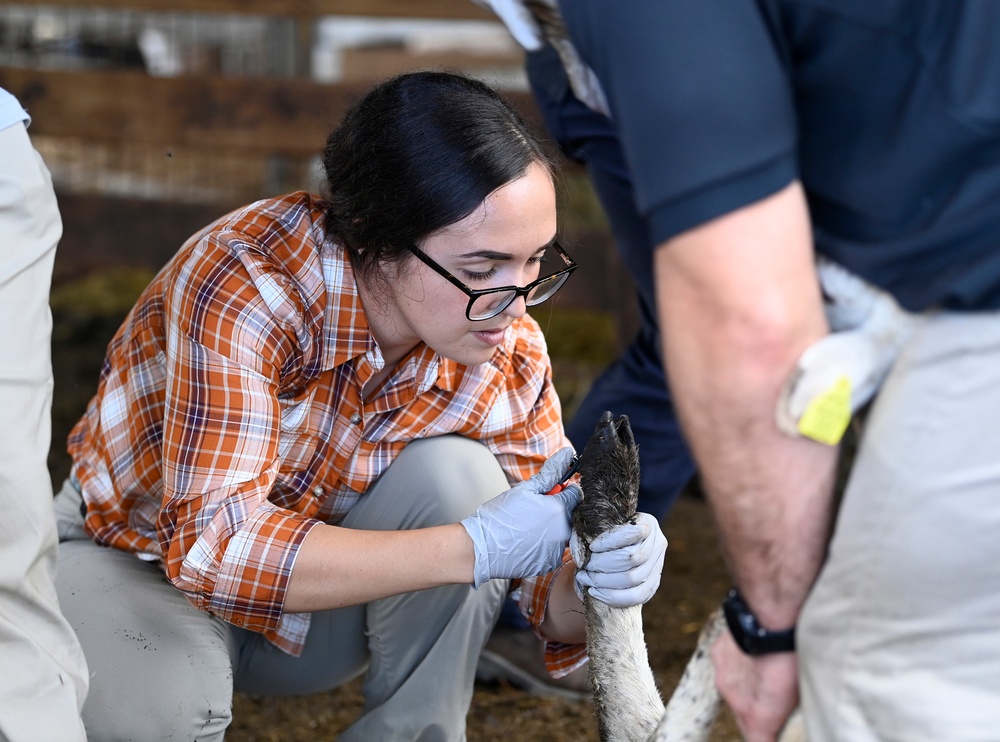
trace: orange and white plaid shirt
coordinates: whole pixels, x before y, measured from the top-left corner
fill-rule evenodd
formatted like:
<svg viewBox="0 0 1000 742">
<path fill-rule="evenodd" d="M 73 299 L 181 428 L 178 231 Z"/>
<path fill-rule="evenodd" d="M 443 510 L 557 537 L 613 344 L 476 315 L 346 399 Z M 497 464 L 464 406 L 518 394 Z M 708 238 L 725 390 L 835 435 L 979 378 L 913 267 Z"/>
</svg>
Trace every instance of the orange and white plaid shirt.
<svg viewBox="0 0 1000 742">
<path fill-rule="evenodd" d="M 418 344 L 374 397 L 362 400 L 361 387 L 385 365 L 365 319 L 349 260 L 323 233 L 325 203 L 300 192 L 256 203 L 224 216 L 190 239 L 144 291 L 109 346 L 97 393 L 69 437 L 69 449 L 87 508 L 85 530 L 97 542 L 161 563 L 169 579 L 193 604 L 236 625 L 261 632 L 286 652 L 301 653 L 310 616 L 282 612 L 283 599 L 298 547 L 309 530 L 321 522 L 337 524 L 410 440 L 452 433 L 480 441 L 494 453 L 511 483 L 530 477 L 551 454 L 567 443 L 544 339 L 536 322 L 527 315 L 516 323 L 489 363 L 465 367 Z M 550 578 L 536 578 L 515 585 L 526 614 L 537 627 L 544 615 Z M 552 645 L 546 655 L 555 674 L 581 664 L 582 647 Z"/>
</svg>

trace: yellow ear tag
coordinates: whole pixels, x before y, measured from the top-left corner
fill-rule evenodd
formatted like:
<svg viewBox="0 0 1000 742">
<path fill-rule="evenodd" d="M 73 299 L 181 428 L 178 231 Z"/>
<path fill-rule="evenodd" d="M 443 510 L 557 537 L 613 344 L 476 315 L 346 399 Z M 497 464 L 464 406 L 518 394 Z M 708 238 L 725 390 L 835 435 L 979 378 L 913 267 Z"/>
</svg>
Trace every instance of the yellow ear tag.
<svg viewBox="0 0 1000 742">
<path fill-rule="evenodd" d="M 824 392 L 813 398 L 806 408 L 798 423 L 797 429 L 804 436 L 828 445 L 836 445 L 841 439 L 848 426 L 851 416 L 851 383 L 849 377 L 841 376 Z"/>
</svg>

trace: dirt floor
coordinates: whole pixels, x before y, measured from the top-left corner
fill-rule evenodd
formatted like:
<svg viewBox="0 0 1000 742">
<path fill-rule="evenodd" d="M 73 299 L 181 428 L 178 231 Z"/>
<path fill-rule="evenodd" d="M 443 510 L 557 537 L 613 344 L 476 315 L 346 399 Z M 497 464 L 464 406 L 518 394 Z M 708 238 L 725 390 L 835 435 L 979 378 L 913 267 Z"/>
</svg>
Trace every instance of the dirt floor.
<svg viewBox="0 0 1000 742">
<path fill-rule="evenodd" d="M 662 525 L 669 541 L 661 588 L 644 610 L 644 623 L 651 664 L 665 698 L 678 681 L 705 617 L 716 607 L 730 584 L 719 556 L 705 501 L 685 494 Z M 477 684 L 468 721 L 468 739 L 473 742 L 508 742 L 513 739 L 543 742 L 584 742 L 599 739 L 591 704 L 531 696 L 510 686 Z M 331 692 L 296 698 L 262 698 L 237 695 L 234 706 L 234 722 L 226 739 L 232 742 L 298 742 L 332 740 L 356 718 L 363 706 L 358 682 Z M 712 732 L 711 742 L 731 742 L 740 739 L 731 717 L 724 711 Z"/>
<path fill-rule="evenodd" d="M 703 621 L 719 603 L 729 585 L 705 503 L 694 494 L 684 494 L 662 525 L 670 543 L 660 590 L 643 612 L 651 663 L 663 694 L 668 695 L 675 685 L 692 650 Z M 53 356 L 56 384 L 53 408 L 53 443 L 50 468 L 57 488 L 69 470 L 63 444 L 70 427 L 78 419 L 95 389 L 105 346 L 136 295 L 149 279 L 150 274 L 108 273 L 58 287 L 53 294 L 54 333 Z M 591 704 L 531 696 L 512 687 L 477 685 L 469 718 L 469 740 L 482 742 L 524 740 L 561 742 L 598 740 Z M 332 740 L 356 718 L 362 706 L 358 681 L 331 692 L 298 698 L 259 698 L 237 695 L 234 707 L 235 720 L 226 739 L 236 742 L 288 742 Z M 594 372 L 607 361 L 607 351 L 595 352 L 597 337 L 613 343 L 614 325 L 599 318 L 561 317 L 555 313 L 544 321 L 564 406 L 585 389 Z M 715 742 L 739 740 L 732 719 L 724 712 L 711 739 Z M 569 328 L 584 326 L 587 332 L 574 334 Z"/>
</svg>

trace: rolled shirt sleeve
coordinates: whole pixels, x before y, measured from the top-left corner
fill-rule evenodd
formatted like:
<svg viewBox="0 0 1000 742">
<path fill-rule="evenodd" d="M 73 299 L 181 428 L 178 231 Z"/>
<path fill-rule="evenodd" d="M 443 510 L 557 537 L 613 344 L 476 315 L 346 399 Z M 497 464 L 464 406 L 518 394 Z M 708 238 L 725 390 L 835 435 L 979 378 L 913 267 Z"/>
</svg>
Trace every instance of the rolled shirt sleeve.
<svg viewBox="0 0 1000 742">
<path fill-rule="evenodd" d="M 239 626 L 272 634 L 282 620 L 282 605 L 297 551 L 304 537 L 320 521 L 275 505 L 267 499 L 276 481 L 280 458 L 281 410 L 278 400 L 281 372 L 298 353 L 296 327 L 288 319 L 300 316 L 294 294 L 281 279 L 246 281 L 246 268 L 239 258 L 241 248 L 208 240 L 204 250 L 196 253 L 177 274 L 178 280 L 165 290 L 166 344 L 166 373 L 163 430 L 163 497 L 156 525 L 167 576 L 197 606 Z"/>
</svg>

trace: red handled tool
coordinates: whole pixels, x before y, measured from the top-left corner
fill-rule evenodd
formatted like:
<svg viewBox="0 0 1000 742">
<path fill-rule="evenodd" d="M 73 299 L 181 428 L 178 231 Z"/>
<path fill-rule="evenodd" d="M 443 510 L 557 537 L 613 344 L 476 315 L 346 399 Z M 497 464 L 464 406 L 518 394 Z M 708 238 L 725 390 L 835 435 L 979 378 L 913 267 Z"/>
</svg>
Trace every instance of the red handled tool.
<svg viewBox="0 0 1000 742">
<path fill-rule="evenodd" d="M 562 491 L 566 488 L 568 480 L 578 471 L 581 460 L 581 454 L 578 453 L 572 458 L 570 467 L 562 481 L 545 493 L 548 495 L 556 494 Z"/>
</svg>

